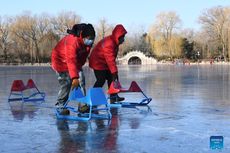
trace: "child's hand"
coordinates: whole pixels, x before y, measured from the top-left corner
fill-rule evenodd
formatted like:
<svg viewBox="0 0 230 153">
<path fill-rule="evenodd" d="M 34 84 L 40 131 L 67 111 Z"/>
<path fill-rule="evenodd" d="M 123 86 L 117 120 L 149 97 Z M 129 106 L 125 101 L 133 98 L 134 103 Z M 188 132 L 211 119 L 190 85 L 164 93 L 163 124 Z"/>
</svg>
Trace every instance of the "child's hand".
<svg viewBox="0 0 230 153">
<path fill-rule="evenodd" d="M 79 84 L 79 80 L 76 78 L 75 77 L 72 81 L 71 89 L 73 90 L 74 88 L 78 88 Z"/>
</svg>

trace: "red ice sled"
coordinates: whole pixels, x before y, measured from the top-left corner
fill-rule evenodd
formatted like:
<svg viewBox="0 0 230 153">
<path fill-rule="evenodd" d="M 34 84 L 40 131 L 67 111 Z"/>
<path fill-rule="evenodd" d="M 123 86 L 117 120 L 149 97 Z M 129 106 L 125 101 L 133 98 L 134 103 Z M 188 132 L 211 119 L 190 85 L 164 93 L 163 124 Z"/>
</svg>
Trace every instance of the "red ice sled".
<svg viewBox="0 0 230 153">
<path fill-rule="evenodd" d="M 26 85 L 25 86 L 22 80 L 14 80 L 12 84 L 10 94 L 8 98 L 8 102 L 17 101 L 27 102 L 32 101 L 44 101 L 45 97 L 45 93 L 44 92 L 40 92 L 39 90 L 32 79 L 29 79 Z M 26 95 L 26 92 L 30 92 L 30 93 Z"/>
<path fill-rule="evenodd" d="M 142 94 L 144 98 L 137 102 L 117 102 L 114 104 L 121 104 L 123 107 L 128 106 L 143 106 L 147 105 L 151 102 L 152 98 L 146 96 L 139 86 L 135 81 L 132 81 L 130 87 L 127 89 L 123 88 L 120 82 L 118 81 L 114 81 L 116 82 L 112 82 L 108 91 L 108 94 L 112 94 L 121 93 L 134 92 L 138 92 Z M 110 98 L 114 98 L 114 97 L 108 97 Z M 117 96 L 115 96 L 116 99 Z M 113 105 L 112 103 L 111 106 Z"/>
</svg>

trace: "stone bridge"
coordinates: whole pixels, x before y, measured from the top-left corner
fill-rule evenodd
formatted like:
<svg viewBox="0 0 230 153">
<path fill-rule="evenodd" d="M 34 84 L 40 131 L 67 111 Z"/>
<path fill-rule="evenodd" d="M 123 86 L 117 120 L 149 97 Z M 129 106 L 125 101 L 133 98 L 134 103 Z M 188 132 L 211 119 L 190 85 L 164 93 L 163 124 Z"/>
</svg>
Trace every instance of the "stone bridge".
<svg viewBox="0 0 230 153">
<path fill-rule="evenodd" d="M 119 57 L 117 61 L 119 65 L 120 64 L 124 64 L 126 65 L 128 64 L 130 65 L 135 64 L 142 65 L 153 64 L 157 63 L 157 60 L 151 57 L 147 57 L 146 55 L 139 51 L 132 51 L 128 53 L 124 56 L 120 58 Z"/>
</svg>

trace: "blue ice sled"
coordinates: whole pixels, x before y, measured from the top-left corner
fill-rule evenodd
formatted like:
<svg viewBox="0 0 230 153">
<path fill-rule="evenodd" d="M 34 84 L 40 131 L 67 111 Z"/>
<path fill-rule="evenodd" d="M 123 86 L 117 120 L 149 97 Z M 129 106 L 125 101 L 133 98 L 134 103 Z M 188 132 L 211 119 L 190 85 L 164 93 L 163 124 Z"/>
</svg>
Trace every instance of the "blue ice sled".
<svg viewBox="0 0 230 153">
<path fill-rule="evenodd" d="M 90 88 L 87 93 L 86 96 L 84 96 L 79 86 L 77 89 L 75 88 L 71 91 L 68 99 L 64 106 L 64 108 L 69 110 L 70 111 L 70 115 L 61 115 L 59 110 L 57 107 L 56 111 L 56 115 L 58 119 L 70 120 L 77 121 L 88 121 L 92 118 L 99 119 L 106 119 L 110 120 L 112 117 L 111 113 L 110 112 L 110 108 L 102 88 Z M 74 102 L 86 104 L 89 106 L 89 113 L 85 113 L 83 114 L 79 112 L 76 108 L 69 106 L 68 107 L 69 102 Z M 99 114 L 99 113 L 104 112 L 103 114 Z"/>
</svg>

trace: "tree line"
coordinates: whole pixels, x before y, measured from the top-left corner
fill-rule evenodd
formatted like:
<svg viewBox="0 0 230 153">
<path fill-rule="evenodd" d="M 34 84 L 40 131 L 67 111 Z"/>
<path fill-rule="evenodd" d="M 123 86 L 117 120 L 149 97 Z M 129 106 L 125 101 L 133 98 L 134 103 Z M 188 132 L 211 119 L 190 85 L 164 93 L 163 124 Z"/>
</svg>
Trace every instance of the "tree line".
<svg viewBox="0 0 230 153">
<path fill-rule="evenodd" d="M 163 59 L 170 60 L 177 58 L 184 58 L 192 60 L 202 59 L 219 58 L 226 61 L 229 61 L 230 49 L 230 7 L 217 6 L 212 8 L 206 9 L 202 12 L 198 19 L 201 26 L 201 30 L 197 31 L 193 29 L 182 29 L 182 22 L 178 14 L 172 11 L 164 12 L 160 12 L 156 17 L 156 19 L 147 32 L 139 31 L 133 34 L 127 36 L 124 44 L 120 46 L 119 56 L 122 56 L 133 50 L 140 50 L 148 56 L 153 56 L 159 60 Z M 23 12 L 22 14 L 12 17 L 0 16 L 0 63 L 45 63 L 50 62 L 50 57 L 52 49 L 61 38 L 66 35 L 66 30 L 72 28 L 73 25 L 81 22 L 81 17 L 73 12 L 62 12 L 55 16 L 52 16 L 46 13 L 43 13 L 39 15 L 32 15 L 31 12 Z M 98 24 L 94 26 L 96 30 L 96 38 L 95 43 L 104 37 L 111 34 L 114 24 L 109 24 L 106 19 L 103 18 L 98 21 Z"/>
</svg>

